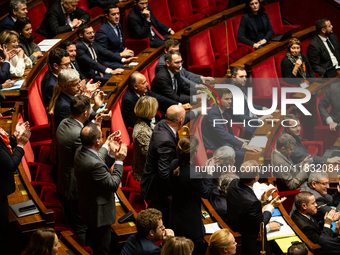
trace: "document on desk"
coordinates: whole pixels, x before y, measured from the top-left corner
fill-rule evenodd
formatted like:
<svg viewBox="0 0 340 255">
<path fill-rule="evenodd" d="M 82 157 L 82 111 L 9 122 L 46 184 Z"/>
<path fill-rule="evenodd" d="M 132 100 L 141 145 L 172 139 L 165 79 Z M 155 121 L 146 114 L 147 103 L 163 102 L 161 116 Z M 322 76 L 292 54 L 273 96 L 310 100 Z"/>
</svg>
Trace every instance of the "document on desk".
<svg viewBox="0 0 340 255">
<path fill-rule="evenodd" d="M 40 48 L 42 52 L 46 52 L 61 40 L 62 39 L 46 39 L 42 41 L 37 45 L 40 47 Z"/>
<path fill-rule="evenodd" d="M 267 237 L 268 241 L 273 240 L 279 238 L 294 236 L 295 234 L 295 233 L 292 229 L 286 222 L 282 216 L 278 216 L 276 217 L 272 217 L 270 221 L 275 222 L 282 224 L 280 230 L 267 233 Z"/>
<path fill-rule="evenodd" d="M 218 223 L 216 221 L 215 223 L 205 224 L 204 227 L 205 225 L 205 230 L 206 234 L 212 234 L 218 230 L 221 229 Z"/>
<path fill-rule="evenodd" d="M 253 145 L 263 148 L 267 147 L 266 146 L 266 144 L 268 140 L 268 137 L 266 136 L 254 136 L 249 143 L 249 145 Z"/>
<path fill-rule="evenodd" d="M 20 90 L 21 87 L 24 81 L 24 79 L 20 79 L 22 80 L 17 80 L 13 86 L 9 88 L 5 88 L 1 90 L 3 91 L 11 91 Z"/>
<path fill-rule="evenodd" d="M 288 252 L 288 248 L 292 245 L 293 242 L 302 242 L 300 238 L 298 236 L 294 235 L 295 236 L 287 237 L 283 238 L 275 239 L 275 241 L 278 245 L 283 253 L 286 254 Z"/>
</svg>

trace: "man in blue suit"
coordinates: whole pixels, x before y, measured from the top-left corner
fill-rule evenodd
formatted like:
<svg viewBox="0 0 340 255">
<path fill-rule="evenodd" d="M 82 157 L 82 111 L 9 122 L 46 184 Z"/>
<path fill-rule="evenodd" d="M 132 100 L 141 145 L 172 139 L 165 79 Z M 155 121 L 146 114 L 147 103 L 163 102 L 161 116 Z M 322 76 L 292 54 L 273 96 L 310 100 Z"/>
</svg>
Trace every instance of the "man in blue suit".
<svg viewBox="0 0 340 255">
<path fill-rule="evenodd" d="M 88 24 L 83 24 L 77 29 L 79 39 L 76 44 L 77 50 L 77 54 L 76 58 L 79 64 L 81 72 L 88 78 L 92 79 L 95 81 L 101 81 L 102 84 L 104 84 L 110 79 L 112 75 L 117 74 L 121 74 L 125 69 L 118 68 L 114 70 L 103 65 L 103 59 L 109 59 L 113 62 L 122 63 L 128 63 L 136 58 L 132 57 L 126 59 L 116 55 L 110 51 L 96 43 L 93 28 Z"/>
<path fill-rule="evenodd" d="M 26 16 L 28 12 L 26 2 L 26 0 L 11 0 L 9 4 L 9 15 L 1 22 L 0 27 L 0 32 L 7 29 L 8 30 L 12 30 L 15 22 L 18 18 L 26 18 Z"/>
<path fill-rule="evenodd" d="M 107 20 L 96 32 L 95 40 L 98 44 L 104 48 L 109 50 L 119 57 L 126 58 L 134 56 L 134 52 L 128 49 L 123 46 L 124 40 L 124 36 L 122 28 L 120 24 L 120 15 L 119 8 L 114 4 L 110 4 L 104 9 L 104 13 Z M 110 61 L 110 59 L 103 59 L 103 64 L 108 66 L 111 68 L 124 68 L 124 64 Z"/>
<path fill-rule="evenodd" d="M 128 255 L 132 254 L 137 255 L 148 254 L 159 255 L 161 252 L 161 246 L 157 246 L 155 243 L 161 240 L 165 241 L 167 239 L 174 236 L 174 232 L 170 229 L 165 229 L 162 219 L 162 213 L 158 210 L 153 208 L 149 208 L 138 213 L 137 220 L 136 219 L 137 232 L 129 237 L 122 250 L 120 255 Z"/>
</svg>

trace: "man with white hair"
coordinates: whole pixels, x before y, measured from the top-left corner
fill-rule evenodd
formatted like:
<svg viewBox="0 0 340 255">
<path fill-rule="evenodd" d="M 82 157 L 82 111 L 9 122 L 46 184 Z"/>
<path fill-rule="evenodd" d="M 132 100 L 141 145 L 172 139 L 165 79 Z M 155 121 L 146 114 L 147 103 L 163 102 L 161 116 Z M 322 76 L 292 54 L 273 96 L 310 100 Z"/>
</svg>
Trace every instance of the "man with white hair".
<svg viewBox="0 0 340 255">
<path fill-rule="evenodd" d="M 59 34 L 72 31 L 77 28 L 82 24 L 88 22 L 90 19 L 90 15 L 85 11 L 78 7 L 77 7 L 79 0 L 58 0 L 51 6 L 45 14 L 45 16 L 40 26 L 36 31 L 38 33 L 48 38 L 52 38 Z"/>
<path fill-rule="evenodd" d="M 71 110 L 70 105 L 73 97 L 80 93 L 81 88 L 83 84 L 80 83 L 79 74 L 76 70 L 70 68 L 68 69 L 62 69 L 58 76 L 58 85 L 61 91 L 59 95 L 56 99 L 54 107 L 54 115 L 55 123 L 56 129 L 62 120 L 71 116 Z M 94 99 L 95 103 L 91 110 L 90 120 L 94 119 L 96 111 L 101 107 L 104 102 L 106 95 L 105 93 L 101 91 L 95 95 Z M 86 82 L 82 81 L 84 83 Z"/>
</svg>

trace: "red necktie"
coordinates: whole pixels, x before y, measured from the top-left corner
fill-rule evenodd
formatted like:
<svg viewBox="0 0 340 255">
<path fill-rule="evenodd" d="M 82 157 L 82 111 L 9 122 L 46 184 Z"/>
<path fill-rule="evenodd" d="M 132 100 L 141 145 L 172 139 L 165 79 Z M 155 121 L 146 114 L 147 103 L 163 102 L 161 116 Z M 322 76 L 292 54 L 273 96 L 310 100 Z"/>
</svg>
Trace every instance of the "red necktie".
<svg viewBox="0 0 340 255">
<path fill-rule="evenodd" d="M 161 40 L 165 40 L 165 39 L 156 29 L 152 24 L 151 27 L 151 28 L 154 32 Z"/>
</svg>

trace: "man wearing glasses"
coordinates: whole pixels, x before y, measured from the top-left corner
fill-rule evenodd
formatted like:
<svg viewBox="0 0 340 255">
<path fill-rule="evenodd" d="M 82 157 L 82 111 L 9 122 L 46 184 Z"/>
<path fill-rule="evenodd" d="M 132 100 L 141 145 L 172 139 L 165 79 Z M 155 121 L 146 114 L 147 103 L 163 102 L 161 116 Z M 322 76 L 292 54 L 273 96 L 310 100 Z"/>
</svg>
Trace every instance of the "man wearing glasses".
<svg viewBox="0 0 340 255">
<path fill-rule="evenodd" d="M 340 185 L 337 186 L 337 190 L 332 196 L 328 194 L 327 188 L 328 189 L 330 184 L 328 174 L 325 172 L 315 172 L 310 174 L 307 184 L 302 187 L 300 192 L 305 191 L 312 193 L 314 195 L 317 205 L 317 213 L 313 216 L 318 222 L 324 219 L 326 213 L 330 212 L 332 208 L 330 207 L 335 207 L 337 213 L 340 211 Z M 294 204 L 292 212 L 296 209 Z"/>
<path fill-rule="evenodd" d="M 90 14 L 78 7 L 77 8 L 78 0 L 59 0 L 54 3 L 48 10 L 45 14 L 45 16 L 42 22 L 40 27 L 36 31 L 36 32 L 48 38 L 52 38 L 59 34 L 72 31 L 90 20 Z"/>
<path fill-rule="evenodd" d="M 201 95 L 196 95 L 198 91 L 194 88 L 190 88 L 189 84 L 185 83 L 181 77 L 179 73 L 183 63 L 181 53 L 177 51 L 171 50 L 165 54 L 164 59 L 165 57 L 166 66 L 160 67 L 155 77 L 152 82 L 151 86 L 151 90 L 158 94 L 174 100 L 177 102 L 184 104 L 189 103 L 191 99 L 193 103 L 201 99 Z"/>
<path fill-rule="evenodd" d="M 66 50 L 58 48 L 54 48 L 49 54 L 49 69 L 45 74 L 41 83 L 41 88 L 43 99 L 45 106 L 45 107 L 49 107 L 49 103 L 52 97 L 55 85 L 56 85 L 58 75 L 61 70 L 67 68 L 71 68 L 71 64 L 69 54 Z"/>
</svg>

